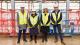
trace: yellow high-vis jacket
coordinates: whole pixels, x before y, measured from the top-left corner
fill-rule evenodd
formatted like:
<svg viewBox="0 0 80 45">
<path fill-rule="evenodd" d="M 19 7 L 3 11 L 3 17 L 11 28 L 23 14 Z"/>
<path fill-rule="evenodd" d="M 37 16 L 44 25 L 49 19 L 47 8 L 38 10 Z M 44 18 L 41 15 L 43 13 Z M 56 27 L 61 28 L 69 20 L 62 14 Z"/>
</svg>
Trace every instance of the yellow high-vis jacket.
<svg viewBox="0 0 80 45">
<path fill-rule="evenodd" d="M 62 13 L 60 11 L 60 10 L 56 13 L 54 10 L 51 15 L 52 24 L 61 24 L 62 17 Z"/>
<path fill-rule="evenodd" d="M 50 26 L 50 14 L 48 13 L 42 13 L 41 17 L 40 21 L 41 19 L 41 26 Z"/>
<path fill-rule="evenodd" d="M 37 15 L 33 17 L 32 15 L 30 15 L 29 20 L 28 20 L 30 28 L 34 27 L 38 28 L 37 27 L 39 24 L 39 19 L 38 15 Z"/>
<path fill-rule="evenodd" d="M 23 15 L 21 11 L 18 13 L 18 21 L 19 25 L 22 25 L 27 24 L 27 12 L 25 10 Z"/>
</svg>

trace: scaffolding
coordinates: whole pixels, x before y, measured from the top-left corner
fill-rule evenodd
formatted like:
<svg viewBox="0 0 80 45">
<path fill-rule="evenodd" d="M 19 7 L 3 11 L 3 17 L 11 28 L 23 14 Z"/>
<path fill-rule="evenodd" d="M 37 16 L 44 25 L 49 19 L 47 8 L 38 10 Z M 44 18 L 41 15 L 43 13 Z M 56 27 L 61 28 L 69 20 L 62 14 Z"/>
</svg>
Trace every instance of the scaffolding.
<svg viewBox="0 0 80 45">
<path fill-rule="evenodd" d="M 18 2 L 18 1 L 14 1 L 14 0 L 8 1 L 5 3 L 7 5 L 6 9 L 3 9 L 3 4 L 4 4 L 4 1 L 2 1 L 0 2 L 1 8 L 0 8 L 0 21 L 1 23 L 0 23 L 0 31 L 2 33 L 4 32 L 4 33 L 9 33 L 10 35 L 13 35 L 13 33 L 16 33 L 18 29 L 17 29 L 17 23 L 16 22 L 18 22 L 16 21 L 16 14 L 17 14 L 17 10 L 20 10 L 20 9 L 17 9 L 16 5 L 18 6 L 17 4 L 19 3 L 21 3 L 21 4 L 24 3 L 26 5 L 25 7 L 27 7 L 26 10 L 28 9 L 28 13 L 30 15 L 30 12 L 31 10 L 34 9 L 35 5 L 36 2 L 39 8 L 37 9 L 39 11 L 39 15 L 41 15 L 42 12 L 42 9 L 43 9 L 43 4 L 45 3 L 45 4 L 48 4 L 49 3 L 49 4 L 55 4 L 55 3 L 58 3 L 59 4 L 59 9 L 61 6 L 60 3 L 63 3 L 64 4 L 63 7 L 66 4 L 65 9 L 61 9 L 61 10 L 65 10 L 65 11 L 62 11 L 63 14 L 65 13 L 65 17 L 66 19 L 62 21 L 65 22 L 65 24 L 68 24 L 69 25 L 70 21 L 72 21 L 72 20 L 70 20 L 69 16 L 70 17 L 70 15 L 72 15 L 74 13 L 74 14 L 79 16 L 80 15 L 80 1 L 77 1 L 76 3 L 79 3 L 79 9 L 70 9 L 70 4 L 72 1 L 70 2 L 70 0 L 67 0 L 67 1 L 62 1 L 61 2 L 57 0 L 57 1 L 46 1 L 46 0 L 43 1 L 41 0 L 41 1 L 40 0 L 31 1 L 31 0 L 20 1 Z M 79 28 L 80 28 L 80 19 L 75 20 L 77 21 L 77 24 L 74 25 L 78 25 L 78 27 L 79 27 L 78 30 L 80 30 Z M 51 6 L 51 9 L 49 9 L 50 11 L 53 10 L 53 6 Z M 69 10 L 77 10 L 76 12 L 73 12 Z M 11 8 L 10 10 L 8 6 L 10 6 Z M 44 5 L 47 6 L 47 5 Z M 16 3 L 18 3 L 16 4 Z M 9 3 L 10 3 L 10 4 Z M 36 10 L 36 9 L 35 9 Z M 9 19 L 8 19 L 9 18 Z M 16 32 L 15 31 L 16 31 Z M 80 31 L 79 32 L 80 32 Z"/>
</svg>

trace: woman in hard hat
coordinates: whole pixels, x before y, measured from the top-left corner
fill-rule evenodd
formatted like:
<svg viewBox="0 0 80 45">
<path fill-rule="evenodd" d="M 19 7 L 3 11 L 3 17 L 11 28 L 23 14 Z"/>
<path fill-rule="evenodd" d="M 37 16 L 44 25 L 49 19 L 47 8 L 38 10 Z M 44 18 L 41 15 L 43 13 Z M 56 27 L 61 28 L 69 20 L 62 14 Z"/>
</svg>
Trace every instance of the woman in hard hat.
<svg viewBox="0 0 80 45">
<path fill-rule="evenodd" d="M 29 22 L 30 30 L 30 41 L 32 41 L 33 40 L 33 36 L 34 38 L 35 43 L 37 43 L 37 37 L 38 31 L 39 19 L 38 14 L 37 16 L 36 11 L 32 11 L 32 13 L 29 18 Z"/>
<path fill-rule="evenodd" d="M 39 24 L 41 24 L 41 28 L 39 29 L 41 29 L 42 37 L 42 42 L 46 41 L 47 43 L 47 36 L 49 31 L 50 21 L 50 13 L 49 15 L 48 10 L 49 9 L 45 8 L 44 7 L 43 12 L 41 16 L 41 20 L 40 18 L 41 23 Z"/>
</svg>

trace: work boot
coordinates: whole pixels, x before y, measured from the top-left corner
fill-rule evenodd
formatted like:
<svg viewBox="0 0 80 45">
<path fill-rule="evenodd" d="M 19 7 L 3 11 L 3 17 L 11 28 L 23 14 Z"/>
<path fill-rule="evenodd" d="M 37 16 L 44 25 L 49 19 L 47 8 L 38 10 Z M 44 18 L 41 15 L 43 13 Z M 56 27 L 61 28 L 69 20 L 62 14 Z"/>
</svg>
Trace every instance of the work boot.
<svg viewBox="0 0 80 45">
<path fill-rule="evenodd" d="M 44 39 L 42 39 L 42 43 L 44 43 Z"/>
<path fill-rule="evenodd" d="M 26 38 L 25 40 L 22 40 L 26 42 L 27 42 Z"/>
<path fill-rule="evenodd" d="M 62 41 L 61 42 L 63 45 L 67 45 Z"/>
<path fill-rule="evenodd" d="M 37 43 L 36 39 L 35 42 L 36 43 Z"/>
<path fill-rule="evenodd" d="M 17 41 L 18 45 L 20 42 L 21 41 Z"/>
</svg>

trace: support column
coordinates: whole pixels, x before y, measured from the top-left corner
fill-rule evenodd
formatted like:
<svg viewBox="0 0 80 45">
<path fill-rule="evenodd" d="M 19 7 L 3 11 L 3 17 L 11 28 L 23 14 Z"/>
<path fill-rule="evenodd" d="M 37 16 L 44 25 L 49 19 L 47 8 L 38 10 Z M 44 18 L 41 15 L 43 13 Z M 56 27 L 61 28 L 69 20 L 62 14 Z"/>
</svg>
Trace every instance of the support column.
<svg viewBox="0 0 80 45">
<path fill-rule="evenodd" d="M 14 11 L 15 7 L 15 0 L 11 0 L 11 9 L 13 9 Z"/>
<path fill-rule="evenodd" d="M 39 4 L 39 16 L 41 16 L 42 10 L 42 1 L 44 0 L 36 0 Z"/>
<path fill-rule="evenodd" d="M 16 28 L 14 27 L 16 27 L 15 22 L 16 22 L 15 15 L 15 0 L 11 0 L 11 16 L 12 14 L 11 19 L 11 25 L 12 29 L 10 35 L 11 36 L 15 36 L 16 32 Z"/>
<path fill-rule="evenodd" d="M 70 0 L 67 0 L 66 5 L 66 9 L 67 17 L 66 17 L 68 21 L 68 12 L 70 5 Z"/>
</svg>

